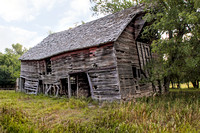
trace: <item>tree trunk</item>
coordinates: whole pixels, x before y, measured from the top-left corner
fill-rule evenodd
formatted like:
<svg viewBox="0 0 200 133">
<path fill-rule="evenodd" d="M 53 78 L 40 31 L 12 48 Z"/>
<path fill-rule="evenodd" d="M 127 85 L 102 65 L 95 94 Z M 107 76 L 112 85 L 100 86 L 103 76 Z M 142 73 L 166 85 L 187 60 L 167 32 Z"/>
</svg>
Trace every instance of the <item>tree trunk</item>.
<svg viewBox="0 0 200 133">
<path fill-rule="evenodd" d="M 164 77 L 164 91 L 165 93 L 168 92 L 169 87 L 170 83 L 170 79 L 169 76 L 165 76 L 167 77 Z"/>
<path fill-rule="evenodd" d="M 178 83 L 177 88 L 180 89 L 180 81 L 178 79 Z"/>
<path fill-rule="evenodd" d="M 189 86 L 189 82 L 187 82 L 188 90 L 190 87 Z"/>
<path fill-rule="evenodd" d="M 153 92 L 156 93 L 156 88 L 154 83 L 152 83 Z"/>
<path fill-rule="evenodd" d="M 158 93 L 161 94 L 162 93 L 162 89 L 161 80 L 159 79 L 157 80 L 158 84 L 158 89 L 159 89 Z"/>
<path fill-rule="evenodd" d="M 171 81 L 172 87 L 174 90 L 174 83 L 175 82 Z"/>
<path fill-rule="evenodd" d="M 196 83 L 196 81 L 192 81 L 193 87 L 196 88 L 198 87 Z"/>
</svg>

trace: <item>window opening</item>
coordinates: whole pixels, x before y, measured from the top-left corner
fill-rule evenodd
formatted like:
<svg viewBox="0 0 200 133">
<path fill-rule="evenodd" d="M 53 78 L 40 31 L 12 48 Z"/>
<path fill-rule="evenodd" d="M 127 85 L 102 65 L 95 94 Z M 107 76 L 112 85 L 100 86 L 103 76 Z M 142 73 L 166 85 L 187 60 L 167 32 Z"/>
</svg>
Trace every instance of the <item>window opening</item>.
<svg viewBox="0 0 200 133">
<path fill-rule="evenodd" d="M 49 57 L 47 60 L 46 58 L 46 70 L 47 74 L 51 74 L 52 71 L 51 66 L 51 61 Z"/>
<path fill-rule="evenodd" d="M 137 68 L 136 67 L 132 67 L 133 77 L 136 78 L 137 78 Z"/>
<path fill-rule="evenodd" d="M 132 67 L 133 77 L 136 78 L 140 78 L 141 76 L 141 70 L 136 68 L 137 67 Z"/>
</svg>

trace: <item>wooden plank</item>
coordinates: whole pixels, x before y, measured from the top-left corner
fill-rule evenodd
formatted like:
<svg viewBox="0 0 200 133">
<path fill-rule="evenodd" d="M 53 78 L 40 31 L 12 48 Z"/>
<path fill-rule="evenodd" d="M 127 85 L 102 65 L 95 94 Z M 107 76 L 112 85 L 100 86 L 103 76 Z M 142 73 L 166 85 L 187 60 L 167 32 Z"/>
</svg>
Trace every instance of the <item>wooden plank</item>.
<svg viewBox="0 0 200 133">
<path fill-rule="evenodd" d="M 20 80 L 19 87 L 21 88 L 19 88 L 22 93 L 22 80 L 21 76 L 19 80 Z"/>
<path fill-rule="evenodd" d="M 43 94 L 45 91 L 45 84 L 43 82 L 43 86 L 42 84 L 43 87 L 42 90 Z"/>
<path fill-rule="evenodd" d="M 71 96 L 71 88 L 70 75 L 68 75 L 68 95 L 69 99 Z"/>
<path fill-rule="evenodd" d="M 58 97 L 59 92 L 60 88 L 57 84 L 56 86 L 57 88 L 56 97 Z"/>
<path fill-rule="evenodd" d="M 36 89 L 36 96 L 38 94 L 39 84 L 39 79 L 38 82 Z"/>
<path fill-rule="evenodd" d="M 87 76 L 90 88 L 91 97 L 93 98 L 93 94 L 94 96 L 93 91 L 93 86 L 89 75 L 87 71 L 86 75 L 87 73 Z"/>
<path fill-rule="evenodd" d="M 144 64 L 145 66 L 143 54 L 142 45 L 140 42 L 139 45 L 140 43 L 141 53 L 143 65 L 143 69 L 142 70 L 144 69 Z"/>
<path fill-rule="evenodd" d="M 47 90 L 46 89 L 45 95 L 48 95 L 48 93 L 52 87 L 52 86 L 51 84 Z"/>
<path fill-rule="evenodd" d="M 53 90 L 52 94 L 56 96 L 57 91 L 57 87 L 54 85 L 52 85 L 53 89 Z"/>
<path fill-rule="evenodd" d="M 27 88 L 26 86 L 25 90 L 34 91 L 36 92 L 36 89 Z"/>
<path fill-rule="evenodd" d="M 139 52 L 138 43 L 136 43 L 137 52 L 138 54 L 137 53 L 139 62 L 140 69 L 142 69 L 140 58 Z"/>
<path fill-rule="evenodd" d="M 145 60 L 145 66 L 147 63 L 147 58 L 146 53 L 146 49 L 144 45 L 144 43 L 142 43 L 143 47 L 144 54 Z"/>
<path fill-rule="evenodd" d="M 76 76 L 77 82 L 77 98 L 78 96 L 78 91 L 79 87 L 78 78 L 78 74 L 76 75 L 77 77 Z"/>
</svg>

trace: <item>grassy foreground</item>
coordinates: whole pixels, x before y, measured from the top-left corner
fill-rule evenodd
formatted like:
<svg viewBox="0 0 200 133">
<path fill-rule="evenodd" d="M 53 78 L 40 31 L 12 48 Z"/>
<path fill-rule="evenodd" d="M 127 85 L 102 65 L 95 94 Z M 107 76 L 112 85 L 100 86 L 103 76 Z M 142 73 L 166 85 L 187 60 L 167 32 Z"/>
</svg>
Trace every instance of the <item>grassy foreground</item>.
<svg viewBox="0 0 200 133">
<path fill-rule="evenodd" d="M 200 91 L 190 92 L 173 92 L 159 97 L 143 98 L 128 102 L 114 103 L 107 103 L 105 102 L 100 105 L 96 102 L 89 99 L 80 99 L 52 98 L 41 95 L 37 96 L 18 93 L 13 92 L 15 91 L 0 91 L 0 132 L 18 133 L 24 132 L 33 133 L 42 132 L 46 133 L 53 132 L 81 132 L 79 133 L 89 132 L 93 133 L 98 132 L 117 132 L 121 133 L 130 132 L 180 132 L 200 132 Z"/>
</svg>

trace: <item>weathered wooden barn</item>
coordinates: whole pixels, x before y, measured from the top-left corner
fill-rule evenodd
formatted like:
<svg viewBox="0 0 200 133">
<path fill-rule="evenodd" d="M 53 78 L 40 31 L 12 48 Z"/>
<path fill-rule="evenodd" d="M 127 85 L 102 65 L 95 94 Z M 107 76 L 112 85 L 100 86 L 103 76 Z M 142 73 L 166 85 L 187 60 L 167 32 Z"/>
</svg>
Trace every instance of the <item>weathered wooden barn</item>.
<svg viewBox="0 0 200 133">
<path fill-rule="evenodd" d="M 144 11 L 142 6 L 136 6 L 101 18 L 81 25 L 76 27 L 75 28 L 52 34 L 47 37 L 40 43 L 31 49 L 22 56 L 20 57 L 21 63 L 20 88 L 23 92 L 36 94 L 41 93 L 58 96 L 65 95 L 69 97 L 73 96 L 78 97 L 84 96 L 99 100 L 104 100 L 127 99 L 140 95 L 152 92 L 152 87 L 148 84 L 140 83 L 141 78 L 147 77 L 148 75 L 144 67 L 147 62 L 151 59 L 150 44 L 149 44 L 141 39 L 141 33 L 146 24 L 146 23 L 142 18 L 144 15 Z"/>
</svg>

